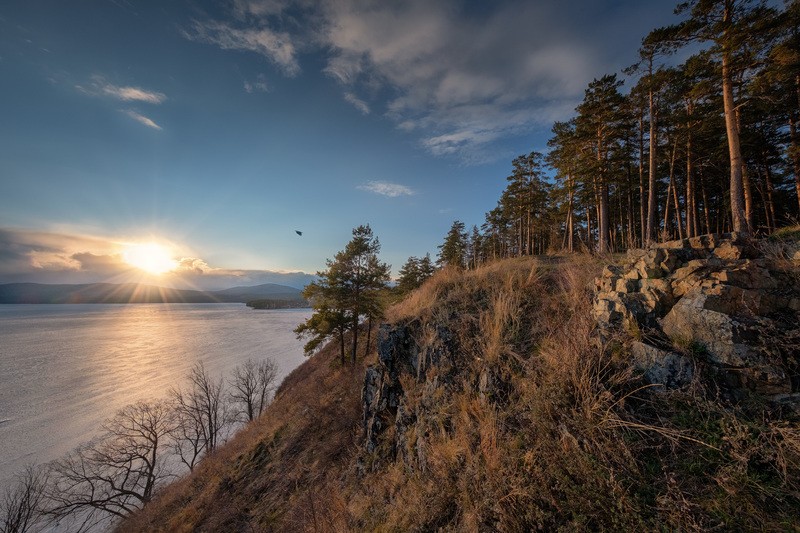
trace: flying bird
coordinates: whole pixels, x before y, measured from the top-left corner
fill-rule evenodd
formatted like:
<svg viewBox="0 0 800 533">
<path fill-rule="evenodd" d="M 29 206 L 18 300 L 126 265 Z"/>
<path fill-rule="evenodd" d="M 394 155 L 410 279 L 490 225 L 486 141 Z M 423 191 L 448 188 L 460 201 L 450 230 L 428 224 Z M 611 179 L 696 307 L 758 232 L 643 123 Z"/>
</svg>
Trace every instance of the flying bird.
<svg viewBox="0 0 800 533">
<path fill-rule="evenodd" d="M 303 234 L 303 232 L 298 230 L 295 230 L 295 233 L 300 236 L 304 235 Z"/>
</svg>

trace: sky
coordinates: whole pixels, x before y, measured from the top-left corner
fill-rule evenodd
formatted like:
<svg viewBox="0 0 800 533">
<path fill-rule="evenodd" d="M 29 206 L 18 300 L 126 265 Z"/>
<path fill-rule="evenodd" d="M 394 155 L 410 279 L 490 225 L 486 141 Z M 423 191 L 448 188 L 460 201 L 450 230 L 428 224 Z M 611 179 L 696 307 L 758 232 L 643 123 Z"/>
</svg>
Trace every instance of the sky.
<svg viewBox="0 0 800 533">
<path fill-rule="evenodd" d="M 14 0 L 0 4 L 0 283 L 16 281 L 60 282 L 127 281 L 133 273 L 155 284 L 215 288 L 280 280 L 283 272 L 316 272 L 347 243 L 355 226 L 369 223 L 382 245 L 381 258 L 392 265 L 395 274 L 409 256 L 435 255 L 454 218 L 477 226 L 498 201 L 514 157 L 534 150 L 544 152 L 553 121 L 569 119 L 590 80 L 634 64 L 642 37 L 653 28 L 677 22 L 671 0 L 502 0 L 478 2 L 451 0 L 219 0 L 215 1 L 51 0 Z M 172 264 L 166 273 L 144 272 L 130 262 L 131 249 L 155 241 Z"/>
</svg>

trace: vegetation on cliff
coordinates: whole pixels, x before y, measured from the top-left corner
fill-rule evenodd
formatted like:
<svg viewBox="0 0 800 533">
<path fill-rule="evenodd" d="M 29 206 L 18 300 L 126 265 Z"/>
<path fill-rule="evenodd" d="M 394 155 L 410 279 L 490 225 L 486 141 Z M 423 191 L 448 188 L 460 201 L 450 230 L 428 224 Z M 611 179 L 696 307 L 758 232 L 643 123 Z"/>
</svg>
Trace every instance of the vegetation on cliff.
<svg viewBox="0 0 800 533">
<path fill-rule="evenodd" d="M 443 269 L 389 311 L 376 343 L 359 352 L 358 365 L 340 365 L 337 343 L 329 344 L 288 377 L 265 413 L 232 441 L 205 459 L 190 475 L 165 489 L 141 512 L 121 524 L 120 531 L 165 531 L 272 530 L 276 531 L 595 530 L 783 530 L 796 528 L 800 501 L 800 433 L 796 411 L 750 396 L 743 401 L 723 396 L 698 379 L 670 391 L 647 383 L 631 361 L 628 334 L 621 332 L 598 341 L 591 312 L 594 282 L 604 266 L 599 260 L 584 256 L 551 259 L 521 258 L 499 261 L 475 270 Z M 691 357 L 692 346 L 674 348 Z"/>
</svg>

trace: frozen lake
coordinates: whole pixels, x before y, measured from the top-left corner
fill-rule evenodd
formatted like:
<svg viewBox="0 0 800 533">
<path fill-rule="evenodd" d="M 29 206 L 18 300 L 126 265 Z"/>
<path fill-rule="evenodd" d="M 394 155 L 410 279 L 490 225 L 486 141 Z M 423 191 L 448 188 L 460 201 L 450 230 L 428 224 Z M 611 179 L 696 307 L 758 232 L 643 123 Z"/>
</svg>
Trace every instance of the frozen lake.
<svg viewBox="0 0 800 533">
<path fill-rule="evenodd" d="M 121 408 L 138 400 L 164 398 L 171 387 L 182 386 L 191 366 L 201 360 L 212 376 L 229 376 L 233 368 L 248 359 L 273 358 L 280 366 L 279 381 L 304 360 L 301 341 L 296 340 L 293 329 L 311 315 L 311 310 L 253 310 L 242 304 L 142 304 L 120 305 L 90 304 L 86 305 L 0 305 L 0 489 L 8 486 L 13 473 L 28 463 L 41 463 L 56 459 L 95 435 L 101 423 Z"/>
</svg>

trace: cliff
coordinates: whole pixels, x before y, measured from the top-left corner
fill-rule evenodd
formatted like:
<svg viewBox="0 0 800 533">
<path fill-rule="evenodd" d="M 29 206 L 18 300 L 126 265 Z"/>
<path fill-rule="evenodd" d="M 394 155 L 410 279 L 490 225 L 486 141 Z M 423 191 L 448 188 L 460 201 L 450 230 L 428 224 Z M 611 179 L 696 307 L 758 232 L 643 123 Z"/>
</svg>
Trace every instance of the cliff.
<svg viewBox="0 0 800 533">
<path fill-rule="evenodd" d="M 800 421 L 797 410 L 798 314 L 795 302 L 800 286 L 800 266 L 792 257 L 797 243 L 746 242 L 730 235 L 636 251 L 612 265 L 589 257 L 508 259 L 474 271 L 443 270 L 389 312 L 375 343 L 355 367 L 338 367 L 334 345 L 322 350 L 287 378 L 266 414 L 187 477 L 169 486 L 141 513 L 119 526 L 121 531 L 349 531 L 708 530 L 788 530 L 800 528 Z M 725 359 L 725 349 L 742 360 Z"/>
</svg>

